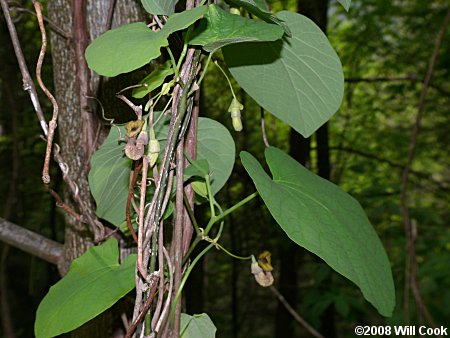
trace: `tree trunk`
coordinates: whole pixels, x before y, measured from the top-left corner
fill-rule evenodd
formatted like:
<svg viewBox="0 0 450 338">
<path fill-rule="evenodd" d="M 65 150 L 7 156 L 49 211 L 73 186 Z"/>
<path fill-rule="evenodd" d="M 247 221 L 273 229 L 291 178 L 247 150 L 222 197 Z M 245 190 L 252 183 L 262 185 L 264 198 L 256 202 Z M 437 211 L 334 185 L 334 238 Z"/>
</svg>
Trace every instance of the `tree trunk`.
<svg viewBox="0 0 450 338">
<path fill-rule="evenodd" d="M 95 205 L 91 197 L 88 182 L 89 161 L 92 152 L 96 149 L 101 122 L 92 106 L 92 100 L 86 96 L 95 96 L 99 81 L 98 75 L 93 74 L 87 69 L 84 59 L 84 51 L 89 41 L 107 30 L 107 22 L 111 4 L 115 6 L 112 27 L 143 19 L 141 8 L 138 2 L 131 0 L 118 1 L 102 0 L 54 0 L 48 2 L 48 17 L 71 38 L 65 38 L 55 34 L 51 34 L 51 39 L 55 95 L 59 105 L 59 116 L 58 120 L 59 142 L 62 154 L 66 161 L 71 176 L 77 185 L 80 195 L 85 202 L 88 209 L 95 211 Z M 78 257 L 94 244 L 93 237 L 86 224 L 80 222 L 66 213 L 66 223 L 64 253 L 65 259 L 69 262 Z M 75 337 L 111 337 L 108 315 L 103 315 L 88 323 L 71 335 Z M 66 200 L 70 200 L 69 195 L 65 194 Z M 115 97 L 110 97 L 110 101 L 115 101 Z"/>
</svg>

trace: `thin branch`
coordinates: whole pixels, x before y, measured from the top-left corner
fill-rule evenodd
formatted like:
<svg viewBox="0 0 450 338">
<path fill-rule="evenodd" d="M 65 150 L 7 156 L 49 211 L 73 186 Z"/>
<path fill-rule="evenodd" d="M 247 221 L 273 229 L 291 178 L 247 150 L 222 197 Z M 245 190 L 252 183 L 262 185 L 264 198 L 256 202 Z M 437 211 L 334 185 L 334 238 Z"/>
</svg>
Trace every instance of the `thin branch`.
<svg viewBox="0 0 450 338">
<path fill-rule="evenodd" d="M 317 338 L 325 338 L 303 319 L 292 307 L 286 300 L 282 294 L 273 286 L 269 287 L 272 292 L 297 322 L 301 325 L 313 336 Z"/>
<path fill-rule="evenodd" d="M 329 147 L 329 150 L 345 151 L 343 152 L 353 153 L 360 156 L 378 161 L 378 162 L 385 163 L 394 168 L 403 169 L 405 165 L 377 155 L 372 153 L 365 152 L 361 150 L 348 147 L 340 146 L 333 146 Z M 448 182 L 444 181 L 438 181 L 434 179 L 430 174 L 419 171 L 410 168 L 410 173 L 422 179 L 425 179 L 438 187 L 443 190 L 448 191 L 450 190 L 450 186 L 448 186 Z M 317 149 L 313 147 L 312 150 Z"/>
<path fill-rule="evenodd" d="M 344 82 L 351 83 L 355 83 L 366 82 L 370 83 L 379 82 L 423 82 L 423 80 L 416 75 L 410 75 L 406 76 L 391 76 L 369 77 L 362 77 L 346 78 Z M 430 82 L 428 87 L 434 88 L 443 95 L 450 96 L 450 91 L 445 88 L 434 83 Z"/>
<path fill-rule="evenodd" d="M 151 285 L 146 302 L 142 310 L 139 314 L 136 319 L 130 326 L 126 334 L 125 338 L 131 338 L 136 330 L 138 325 L 142 321 L 149 310 L 156 292 L 158 284 L 157 282 L 158 276 L 156 275 L 151 275 L 154 279 L 151 281 Z"/>
<path fill-rule="evenodd" d="M 6 220 L 0 217 L 0 240 L 8 244 L 56 265 L 60 263 L 63 258 L 63 245 L 47 238 Z"/>
<path fill-rule="evenodd" d="M 70 39 L 72 38 L 70 33 L 66 32 L 55 24 L 55 23 L 46 17 L 42 15 L 44 22 L 46 22 L 49 28 L 54 32 L 60 36 L 66 39 Z M 11 12 L 22 12 L 36 16 L 36 13 L 24 7 L 21 7 L 18 3 L 14 2 L 10 9 Z"/>
<path fill-rule="evenodd" d="M 56 202 L 56 206 L 59 207 L 65 211 L 73 217 L 78 221 L 82 220 L 81 219 L 81 215 L 80 215 L 72 209 L 69 205 L 64 202 L 57 192 L 56 192 L 52 189 L 48 187 L 47 186 L 47 191 L 55 198 Z"/>
<path fill-rule="evenodd" d="M 42 12 L 42 7 L 40 3 L 35 0 L 33 0 L 33 4 L 37 15 L 39 27 L 41 32 L 42 44 L 37 63 L 36 70 L 36 75 L 38 83 L 42 90 L 52 103 L 53 111 L 52 118 L 49 123 L 49 128 L 47 136 L 47 143 L 45 156 L 44 165 L 42 173 L 42 179 L 44 183 L 48 185 L 50 182 L 49 168 L 54 135 L 57 124 L 57 120 L 59 108 L 56 100 L 47 88 L 43 82 L 41 76 L 42 65 L 44 59 L 47 46 L 47 40 L 46 33 L 43 21 Z"/>
<path fill-rule="evenodd" d="M 425 106 L 426 97 L 431 81 L 435 65 L 447 28 L 450 22 L 450 9 L 449 9 L 438 34 L 435 43 L 421 91 L 416 114 L 415 122 L 413 126 L 407 160 L 402 173 L 400 195 L 400 208 L 407 245 L 407 258 L 411 263 L 411 286 L 416 303 L 419 317 L 424 316 L 430 325 L 434 325 L 433 320 L 426 306 L 423 301 L 420 291 L 417 273 L 417 263 L 414 246 L 415 239 L 413 237 L 411 231 L 411 224 L 408 207 L 408 191 L 409 175 L 411 170 L 417 147 L 418 137 L 421 122 Z M 407 302 L 406 298 L 404 301 Z"/>
</svg>

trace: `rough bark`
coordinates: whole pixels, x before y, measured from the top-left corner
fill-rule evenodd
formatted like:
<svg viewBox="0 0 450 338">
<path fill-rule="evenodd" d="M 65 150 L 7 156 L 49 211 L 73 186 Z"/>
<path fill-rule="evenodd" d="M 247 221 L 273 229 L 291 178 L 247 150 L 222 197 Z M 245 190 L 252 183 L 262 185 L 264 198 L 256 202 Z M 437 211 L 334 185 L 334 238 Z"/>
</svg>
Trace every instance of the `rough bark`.
<svg viewBox="0 0 450 338">
<path fill-rule="evenodd" d="M 95 206 L 91 197 L 87 179 L 88 175 L 90 155 L 97 145 L 96 138 L 100 121 L 92 106 L 92 101 L 85 96 L 92 92 L 97 93 L 99 78 L 88 70 L 82 57 L 86 46 L 88 42 L 106 30 L 111 1 L 107 0 L 72 1 L 62 0 L 48 1 L 48 16 L 55 24 L 70 35 L 72 39 L 66 39 L 56 34 L 51 34 L 51 39 L 55 94 L 60 107 L 60 112 L 58 120 L 59 142 L 62 153 L 67 162 L 70 174 L 78 186 L 80 195 L 85 202 L 88 209 L 95 210 Z M 66 225 L 64 251 L 64 257 L 69 262 L 84 253 L 93 244 L 93 235 L 88 229 L 86 225 L 78 221 L 70 215 L 66 215 Z M 127 0 L 118 2 L 115 7 L 112 22 L 112 27 L 143 19 L 140 5 L 137 1 Z M 81 337 L 110 337 L 110 326 L 108 314 L 88 323 L 71 335 Z M 116 100 L 111 96 L 110 101 Z"/>
</svg>

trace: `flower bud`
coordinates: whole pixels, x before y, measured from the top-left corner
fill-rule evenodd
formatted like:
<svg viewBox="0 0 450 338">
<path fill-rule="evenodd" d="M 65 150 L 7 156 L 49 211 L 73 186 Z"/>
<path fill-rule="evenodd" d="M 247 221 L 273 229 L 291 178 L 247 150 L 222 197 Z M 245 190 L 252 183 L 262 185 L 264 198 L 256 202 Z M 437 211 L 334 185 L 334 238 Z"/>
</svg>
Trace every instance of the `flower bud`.
<svg viewBox="0 0 450 338">
<path fill-rule="evenodd" d="M 241 110 L 245 107 L 234 97 L 229 107 L 228 112 L 230 112 L 233 126 L 234 130 L 240 132 L 243 128 L 243 127 L 241 119 Z"/>
</svg>

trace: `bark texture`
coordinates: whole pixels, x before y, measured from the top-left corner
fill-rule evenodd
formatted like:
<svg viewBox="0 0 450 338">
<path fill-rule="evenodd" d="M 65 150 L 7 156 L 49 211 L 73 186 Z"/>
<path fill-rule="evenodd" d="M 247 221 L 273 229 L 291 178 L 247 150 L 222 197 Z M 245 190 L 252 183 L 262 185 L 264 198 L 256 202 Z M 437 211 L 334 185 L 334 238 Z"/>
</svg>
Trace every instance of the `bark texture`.
<svg viewBox="0 0 450 338">
<path fill-rule="evenodd" d="M 51 34 L 51 39 L 55 94 L 60 107 L 58 122 L 59 142 L 62 154 L 66 160 L 69 172 L 79 189 L 79 194 L 85 202 L 88 209 L 95 211 L 95 205 L 91 197 L 88 182 L 89 161 L 92 153 L 97 146 L 101 122 L 94 108 L 93 101 L 85 96 L 96 96 L 99 82 L 99 77 L 88 70 L 83 59 L 84 49 L 89 41 L 107 30 L 108 15 L 111 4 L 115 5 L 112 20 L 112 28 L 130 22 L 140 21 L 144 19 L 139 2 L 132 0 L 115 1 L 105 0 L 78 0 L 74 1 L 62 0 L 53 0 L 48 2 L 48 16 L 55 24 L 70 35 L 71 39 L 66 39 L 56 34 Z M 66 214 L 66 225 L 64 251 L 64 257 L 68 263 L 78 257 L 94 244 L 92 235 L 85 224 Z M 106 314 L 90 322 L 71 334 L 75 337 L 111 337 L 110 315 Z M 117 101 L 112 97 L 111 102 Z M 69 200 L 68 193 L 65 198 Z"/>
</svg>

